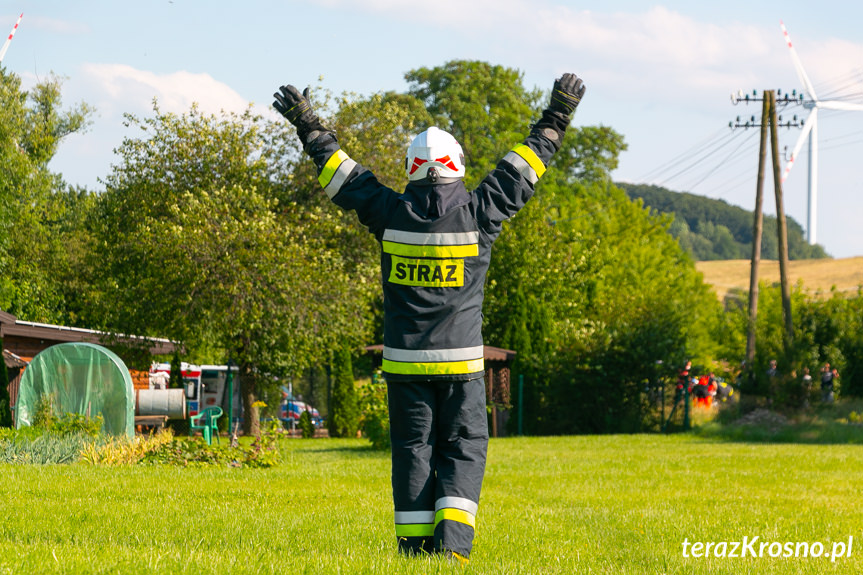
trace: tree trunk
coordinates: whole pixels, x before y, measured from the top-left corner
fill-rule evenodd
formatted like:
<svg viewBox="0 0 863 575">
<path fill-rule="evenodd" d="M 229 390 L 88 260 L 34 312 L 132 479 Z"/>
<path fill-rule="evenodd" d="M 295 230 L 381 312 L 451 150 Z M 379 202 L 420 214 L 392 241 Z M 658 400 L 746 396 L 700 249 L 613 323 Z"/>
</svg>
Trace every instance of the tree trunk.
<svg viewBox="0 0 863 575">
<path fill-rule="evenodd" d="M 258 436 L 260 433 L 260 409 L 254 404 L 258 401 L 256 375 L 250 364 L 244 363 L 240 368 L 240 379 L 242 392 L 243 406 L 243 431 L 246 436 Z"/>
</svg>

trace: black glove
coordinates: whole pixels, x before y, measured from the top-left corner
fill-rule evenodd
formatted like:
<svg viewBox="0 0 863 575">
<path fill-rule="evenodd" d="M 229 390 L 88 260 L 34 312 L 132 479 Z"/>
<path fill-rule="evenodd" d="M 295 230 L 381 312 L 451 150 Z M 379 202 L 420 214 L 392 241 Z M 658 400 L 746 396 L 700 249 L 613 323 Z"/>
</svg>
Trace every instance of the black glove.
<svg viewBox="0 0 863 575">
<path fill-rule="evenodd" d="M 575 75 L 570 73 L 564 73 L 562 77 L 556 80 L 553 87 L 549 109 L 555 111 L 570 117 L 580 102 L 585 91 L 585 87 L 582 80 Z"/>
<path fill-rule="evenodd" d="M 319 135 L 324 132 L 329 132 L 322 125 L 318 117 L 312 109 L 309 100 L 309 88 L 307 87 L 302 94 L 292 85 L 279 87 L 279 92 L 274 94 L 275 100 L 273 104 L 274 108 L 296 127 L 299 136 L 304 145 L 308 145 Z"/>
<path fill-rule="evenodd" d="M 279 87 L 280 92 L 274 94 L 275 100 L 272 105 L 290 122 L 295 126 L 306 123 L 315 116 L 309 101 L 309 88 L 307 87 L 302 94 L 292 85 L 288 85 Z"/>
</svg>

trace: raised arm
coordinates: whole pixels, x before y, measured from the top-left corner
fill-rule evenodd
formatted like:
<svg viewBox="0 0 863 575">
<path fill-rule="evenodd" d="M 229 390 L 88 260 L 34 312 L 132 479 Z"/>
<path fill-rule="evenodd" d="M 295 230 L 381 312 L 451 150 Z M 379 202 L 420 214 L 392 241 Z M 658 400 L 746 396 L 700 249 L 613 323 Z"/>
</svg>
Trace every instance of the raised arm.
<svg viewBox="0 0 863 575">
<path fill-rule="evenodd" d="M 318 180 L 328 197 L 343 209 L 355 210 L 361 222 L 377 235 L 385 226 L 385 218 L 398 196 L 395 192 L 378 182 L 371 171 L 354 161 L 341 149 L 334 132 L 323 125 L 311 106 L 309 99 L 309 87 L 301 94 L 293 85 L 283 85 L 274 95 L 273 107 L 296 127 L 298 135 L 306 152 L 317 166 Z"/>
<path fill-rule="evenodd" d="M 533 194 L 535 185 L 543 174 L 552 157 L 559 149 L 572 116 L 586 91 L 583 81 L 575 75 L 567 73 L 554 82 L 549 104 L 525 140 L 506 155 L 482 182 L 475 192 L 476 196 L 478 221 L 488 234 L 497 235 L 500 231 L 502 222 L 511 217 L 526 204 Z"/>
</svg>

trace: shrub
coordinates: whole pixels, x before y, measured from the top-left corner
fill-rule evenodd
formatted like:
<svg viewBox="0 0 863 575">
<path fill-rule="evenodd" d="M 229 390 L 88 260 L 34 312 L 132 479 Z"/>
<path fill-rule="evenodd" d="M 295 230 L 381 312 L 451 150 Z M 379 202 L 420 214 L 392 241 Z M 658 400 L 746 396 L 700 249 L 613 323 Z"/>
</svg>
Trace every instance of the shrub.
<svg viewBox="0 0 863 575">
<path fill-rule="evenodd" d="M 299 419 L 298 425 L 301 431 L 303 438 L 313 438 L 315 435 L 315 428 L 310 411 L 303 411 Z"/>
<path fill-rule="evenodd" d="M 159 465 L 171 465 L 187 467 L 218 466 L 264 468 L 275 467 L 279 462 L 279 454 L 276 444 L 278 433 L 274 426 L 257 437 L 249 447 L 209 445 L 201 438 L 177 439 L 170 435 L 168 439 L 153 441 L 150 449 L 147 449 L 138 462 L 142 464 Z"/>
<path fill-rule="evenodd" d="M 358 427 L 358 404 L 356 388 L 354 383 L 350 349 L 345 346 L 335 349 L 333 367 L 333 379 L 332 398 L 329 405 L 329 411 L 327 419 L 329 433 L 330 437 L 352 437 L 356 434 Z"/>
<path fill-rule="evenodd" d="M 37 464 L 64 464 L 76 462 L 83 448 L 95 441 L 93 437 L 80 433 L 73 433 L 62 435 L 48 432 L 43 429 L 27 427 L 20 430 L 4 430 L 0 435 L 0 463 Z"/>
<path fill-rule="evenodd" d="M 361 387 L 361 426 L 364 434 L 370 441 L 375 449 L 385 450 L 391 448 L 387 392 L 386 382 L 376 374 L 373 380 Z"/>
</svg>

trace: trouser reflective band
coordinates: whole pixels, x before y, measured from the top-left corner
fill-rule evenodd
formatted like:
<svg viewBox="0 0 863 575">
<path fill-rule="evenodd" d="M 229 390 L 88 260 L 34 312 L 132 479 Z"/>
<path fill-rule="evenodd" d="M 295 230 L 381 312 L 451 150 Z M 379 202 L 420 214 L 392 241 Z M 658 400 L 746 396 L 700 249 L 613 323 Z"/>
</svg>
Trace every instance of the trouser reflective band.
<svg viewBox="0 0 863 575">
<path fill-rule="evenodd" d="M 475 529 L 475 515 L 459 509 L 446 508 L 438 511 L 435 515 L 435 527 L 442 521 L 447 520 L 455 521 L 469 526 Z"/>
<path fill-rule="evenodd" d="M 436 510 L 434 519 L 436 525 L 444 520 L 451 520 L 466 524 L 471 527 L 475 527 L 475 517 L 478 507 L 477 503 L 462 497 L 447 496 L 438 499 L 435 504 Z"/>
<path fill-rule="evenodd" d="M 397 537 L 431 537 L 434 533 L 434 527 L 435 513 L 432 511 L 421 511 L 403 512 L 395 511 L 395 528 Z"/>
<path fill-rule="evenodd" d="M 460 375 L 484 372 L 483 345 L 465 348 L 433 350 L 407 350 L 384 346 L 382 368 L 385 373 L 408 375 Z"/>
</svg>

